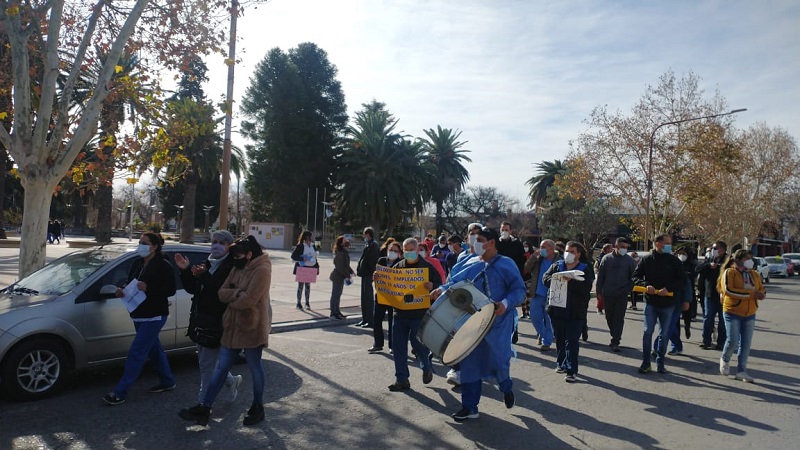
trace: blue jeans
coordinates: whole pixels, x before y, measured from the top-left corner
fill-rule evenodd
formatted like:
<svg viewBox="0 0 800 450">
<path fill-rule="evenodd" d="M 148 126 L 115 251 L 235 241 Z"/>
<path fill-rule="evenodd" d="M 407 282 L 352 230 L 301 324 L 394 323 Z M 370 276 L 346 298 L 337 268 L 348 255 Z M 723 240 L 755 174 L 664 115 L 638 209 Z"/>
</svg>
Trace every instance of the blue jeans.
<svg viewBox="0 0 800 450">
<path fill-rule="evenodd" d="M 583 319 L 566 319 L 555 317 L 552 320 L 552 326 L 555 333 L 557 356 L 556 364 L 558 368 L 563 368 L 568 374 L 577 375 L 579 367 L 578 361 L 581 333 L 587 321 Z"/>
<path fill-rule="evenodd" d="M 409 340 L 416 353 L 420 368 L 427 372 L 432 370 L 429 359 L 430 350 L 421 343 L 416 337 L 422 318 L 413 319 L 409 318 L 394 317 L 392 333 L 393 334 L 392 345 L 396 381 L 401 382 L 408 381 L 410 375 L 407 361 Z"/>
<path fill-rule="evenodd" d="M 680 320 L 682 316 L 682 312 L 683 302 L 678 302 L 675 306 L 670 319 L 669 324 L 668 337 L 669 341 L 672 345 L 671 350 L 679 352 L 683 352 L 683 346 L 680 333 Z M 661 334 L 654 339 L 654 347 L 659 348 L 660 344 Z"/>
<path fill-rule="evenodd" d="M 723 314 L 727 330 L 727 338 L 725 342 L 722 355 L 722 359 L 729 363 L 734 349 L 738 343 L 737 373 L 746 371 L 755 323 L 755 315 L 744 317 L 732 314 L 727 312 Z"/>
<path fill-rule="evenodd" d="M 548 346 L 552 345 L 554 337 L 554 333 L 550 317 L 549 316 L 546 311 L 547 301 L 546 297 L 537 295 L 531 300 L 530 315 L 531 321 L 538 334 L 542 339 L 542 345 Z"/>
<path fill-rule="evenodd" d="M 651 344 L 656 324 L 658 321 L 660 328 L 658 347 L 656 348 L 657 356 L 657 364 L 663 367 L 666 350 L 666 345 L 669 334 L 671 330 L 670 328 L 671 318 L 675 309 L 673 306 L 661 307 L 654 306 L 646 302 L 644 310 L 643 357 L 643 365 L 649 365 L 651 356 Z"/>
<path fill-rule="evenodd" d="M 726 330 L 720 301 L 710 298 L 706 296 L 704 301 L 705 305 L 705 314 L 703 322 L 703 331 L 702 336 L 704 345 L 711 345 L 713 328 L 714 328 L 714 319 L 718 314 L 717 333 L 717 346 L 726 341 Z"/>
<path fill-rule="evenodd" d="M 202 402 L 201 403 L 209 407 L 213 406 L 213 402 L 226 382 L 228 374 L 234 363 L 239 353 L 239 349 L 232 349 L 221 345 L 216 368 Z M 265 376 L 261 362 L 263 346 L 252 348 L 245 348 L 244 353 L 247 363 L 250 369 L 253 382 L 253 404 L 263 404 Z"/>
<path fill-rule="evenodd" d="M 136 333 L 128 353 L 122 378 L 114 388 L 113 393 L 121 398 L 126 398 L 129 388 L 138 378 L 145 363 L 149 359 L 158 372 L 161 385 L 168 386 L 175 385 L 175 379 L 171 371 L 168 360 L 159 341 L 159 333 L 166 322 L 168 316 L 163 316 L 157 321 L 134 322 Z"/>
</svg>

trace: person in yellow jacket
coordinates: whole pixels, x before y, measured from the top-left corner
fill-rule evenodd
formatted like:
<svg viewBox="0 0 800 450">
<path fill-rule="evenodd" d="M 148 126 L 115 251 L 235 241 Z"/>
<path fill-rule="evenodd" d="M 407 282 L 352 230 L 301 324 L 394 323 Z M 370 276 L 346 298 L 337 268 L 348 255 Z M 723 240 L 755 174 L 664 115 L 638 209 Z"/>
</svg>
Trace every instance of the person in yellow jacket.
<svg viewBox="0 0 800 450">
<path fill-rule="evenodd" d="M 755 380 L 747 374 L 746 370 L 752 339 L 758 302 L 765 298 L 766 292 L 759 275 L 754 268 L 753 254 L 748 250 L 740 249 L 728 258 L 722 268 L 717 284 L 718 290 L 722 297 L 722 309 L 727 332 L 727 336 L 720 361 L 720 374 L 728 376 L 730 372 L 729 364 L 734 348 L 738 346 L 737 367 L 735 379 L 751 383 Z"/>
</svg>

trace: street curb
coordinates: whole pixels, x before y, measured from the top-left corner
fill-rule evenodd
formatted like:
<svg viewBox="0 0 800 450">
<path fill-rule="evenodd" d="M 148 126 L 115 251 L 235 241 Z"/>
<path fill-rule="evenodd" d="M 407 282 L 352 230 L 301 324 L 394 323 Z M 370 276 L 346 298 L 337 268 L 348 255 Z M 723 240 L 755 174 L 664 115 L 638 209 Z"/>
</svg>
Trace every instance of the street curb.
<svg viewBox="0 0 800 450">
<path fill-rule="evenodd" d="M 352 315 L 343 320 L 332 320 L 326 317 L 317 319 L 305 320 L 289 322 L 285 322 L 273 324 L 271 328 L 271 334 L 278 333 L 311 329 L 316 328 L 322 328 L 338 326 L 345 326 L 355 324 L 361 321 L 361 315 Z"/>
</svg>

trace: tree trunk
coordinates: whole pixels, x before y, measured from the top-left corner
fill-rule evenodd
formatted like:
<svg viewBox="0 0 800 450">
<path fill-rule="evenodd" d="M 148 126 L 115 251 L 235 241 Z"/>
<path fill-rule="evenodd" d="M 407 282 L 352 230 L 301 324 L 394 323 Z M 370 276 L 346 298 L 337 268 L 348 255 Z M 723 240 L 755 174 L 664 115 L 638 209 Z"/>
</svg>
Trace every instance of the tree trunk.
<svg viewBox="0 0 800 450">
<path fill-rule="evenodd" d="M 95 238 L 98 243 L 107 243 L 111 241 L 112 217 L 112 187 L 110 186 L 103 185 L 98 188 L 95 199 L 98 206 L 97 220 L 95 226 Z"/>
<path fill-rule="evenodd" d="M 181 243 L 193 243 L 193 238 L 195 219 L 195 209 L 197 185 L 197 180 L 186 179 L 184 184 L 185 192 L 184 190 L 183 213 L 181 221 L 180 240 Z"/>
<path fill-rule="evenodd" d="M 442 221 L 443 202 L 440 200 L 436 202 L 436 234 L 437 238 L 442 235 L 443 228 Z"/>
<path fill-rule="evenodd" d="M 5 181 L 6 177 L 5 174 L 6 164 L 8 160 L 8 156 L 6 150 L 0 146 L 0 168 L 3 170 L 0 170 L 0 239 L 7 239 L 6 233 L 4 227 L 4 219 L 3 215 L 5 211 L 5 207 L 4 203 L 5 197 Z"/>
<path fill-rule="evenodd" d="M 52 200 L 52 194 L 55 183 L 49 183 L 45 180 L 34 178 L 25 179 L 24 192 L 24 210 L 20 240 L 20 256 L 19 277 L 21 278 L 44 266 L 46 262 L 46 255 L 45 251 L 47 234 L 48 214 Z"/>
</svg>

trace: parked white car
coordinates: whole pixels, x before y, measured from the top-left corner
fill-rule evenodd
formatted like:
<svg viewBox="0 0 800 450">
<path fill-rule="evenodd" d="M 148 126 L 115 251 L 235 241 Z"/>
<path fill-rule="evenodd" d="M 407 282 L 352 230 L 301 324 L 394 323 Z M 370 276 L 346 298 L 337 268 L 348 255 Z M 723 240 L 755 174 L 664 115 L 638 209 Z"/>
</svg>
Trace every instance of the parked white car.
<svg viewBox="0 0 800 450">
<path fill-rule="evenodd" d="M 771 256 L 764 258 L 768 264 L 769 270 L 769 275 L 771 276 L 788 277 L 788 267 L 785 260 L 780 257 Z"/>
<path fill-rule="evenodd" d="M 765 259 L 758 257 L 754 258 L 755 267 L 761 278 L 763 283 L 769 283 L 769 265 Z"/>
<path fill-rule="evenodd" d="M 793 265 L 793 269 L 795 273 L 800 273 L 800 253 L 786 253 L 781 256 L 784 258 L 792 261 Z"/>
</svg>

